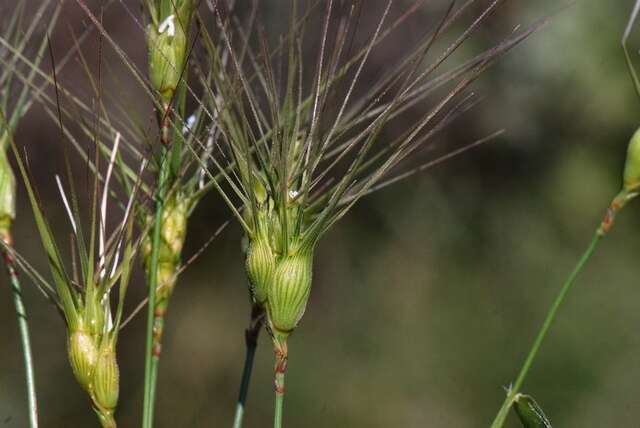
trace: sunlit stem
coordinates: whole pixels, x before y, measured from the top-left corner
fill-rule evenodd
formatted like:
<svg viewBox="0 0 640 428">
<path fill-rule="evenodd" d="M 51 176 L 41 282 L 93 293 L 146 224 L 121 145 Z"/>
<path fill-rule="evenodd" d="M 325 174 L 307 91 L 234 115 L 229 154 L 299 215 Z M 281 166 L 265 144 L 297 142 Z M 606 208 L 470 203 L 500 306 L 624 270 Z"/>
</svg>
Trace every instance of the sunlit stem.
<svg viewBox="0 0 640 428">
<path fill-rule="evenodd" d="M 490 428 L 501 428 L 505 422 L 516 396 L 519 392 L 545 338 L 554 320 L 559 309 L 573 285 L 577 277 L 592 256 L 601 239 L 607 235 L 613 226 L 616 215 L 634 195 L 630 195 L 623 191 L 614 199 L 608 208 L 601 224 L 594 235 L 589 245 L 586 250 L 560 290 L 549 310 L 541 328 L 537 335 L 514 384 L 510 387 L 506 397 Z"/>
<path fill-rule="evenodd" d="M 6 248 L 2 251 L 8 276 L 12 289 L 22 346 L 24 364 L 25 368 L 25 376 L 27 388 L 29 415 L 29 426 L 32 428 L 38 428 L 38 417 L 37 402 L 33 361 L 27 316 L 25 307 L 22 298 L 22 289 L 17 274 L 15 260 L 8 250 Z M 7 234 L 1 238 L 8 249 L 11 245 L 11 237 Z"/>
<path fill-rule="evenodd" d="M 246 353 L 241 380 L 239 396 L 236 407 L 236 411 L 234 419 L 233 428 L 241 428 L 243 423 L 243 419 L 252 373 L 254 361 L 259 335 L 264 323 L 264 311 L 258 304 L 253 306 L 250 326 L 245 330 Z"/>
</svg>

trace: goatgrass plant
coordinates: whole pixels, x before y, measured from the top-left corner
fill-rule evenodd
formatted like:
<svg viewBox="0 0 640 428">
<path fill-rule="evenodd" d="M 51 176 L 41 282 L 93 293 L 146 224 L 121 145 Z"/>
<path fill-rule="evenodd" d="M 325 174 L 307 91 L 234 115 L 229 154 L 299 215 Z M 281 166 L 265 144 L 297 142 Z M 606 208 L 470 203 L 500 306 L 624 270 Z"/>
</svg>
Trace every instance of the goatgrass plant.
<svg viewBox="0 0 640 428">
<path fill-rule="evenodd" d="M 274 428 L 282 427 L 286 369 L 289 356 L 288 341 L 303 317 L 311 291 L 314 253 L 319 241 L 364 195 L 424 168 L 398 172 L 438 132 L 473 103 L 465 91 L 490 63 L 526 37 L 534 28 L 514 35 L 452 71 L 439 73 L 439 68 L 499 6 L 501 2 L 493 2 L 474 19 L 471 25 L 430 64 L 424 64 L 447 29 L 459 20 L 470 3 L 456 9 L 452 6 L 403 60 L 390 66 L 386 73 L 359 98 L 355 96 L 361 76 L 375 46 L 388 34 L 385 30 L 393 1 L 387 1 L 374 30 L 354 56 L 349 47 L 360 11 L 356 4 L 337 5 L 328 0 L 320 32 L 320 49 L 310 85 L 306 84 L 301 53 L 307 28 L 298 26 L 298 2 L 293 0 L 287 41 L 285 75 L 280 77 L 270 63 L 271 58 L 263 38 L 260 55 L 248 51 L 250 67 L 244 70 L 220 13 L 216 14 L 225 46 L 231 57 L 232 70 L 218 69 L 211 75 L 220 97 L 210 97 L 220 133 L 219 151 L 212 156 L 213 173 L 223 175 L 226 185 L 213 181 L 244 230 L 248 243 L 246 267 L 253 304 L 254 319 L 264 312 L 275 355 L 275 401 Z M 435 106 L 421 116 L 398 137 L 390 140 L 384 131 L 407 107 L 423 101 L 428 94 L 436 97 Z M 222 60 L 211 43 L 212 68 Z M 330 31 L 334 14 L 339 16 L 336 32 Z M 406 18 L 406 14 L 387 29 L 393 29 Z M 247 352 L 249 366 L 254 355 Z M 243 389 L 248 381 L 243 375 Z"/>
<path fill-rule="evenodd" d="M 140 123 L 130 123 L 130 112 L 123 112 L 128 116 L 125 120 L 108 119 L 93 111 L 73 96 L 69 97 L 74 106 L 90 118 L 99 122 L 107 135 L 123 133 L 123 145 L 138 162 L 145 158 L 144 148 L 151 152 L 152 161 L 149 168 L 154 178 L 153 182 L 141 185 L 144 195 L 155 202 L 152 207 L 140 205 L 137 217 L 140 228 L 149 231 L 143 243 L 143 260 L 149 288 L 145 364 L 145 383 L 143 413 L 143 426 L 149 427 L 153 425 L 155 395 L 165 314 L 179 275 L 186 266 L 182 264 L 182 250 L 186 237 L 188 218 L 194 211 L 198 203 L 213 187 L 203 171 L 202 160 L 209 149 L 204 148 L 200 154 L 196 148 L 211 143 L 214 127 L 205 126 L 213 117 L 199 100 L 197 110 L 186 120 L 185 116 L 187 96 L 196 94 L 187 84 L 189 59 L 193 45 L 189 31 L 193 15 L 197 14 L 195 2 L 163 0 L 142 2 L 149 22 L 145 30 L 148 53 L 148 78 L 141 73 L 112 39 L 82 0 L 77 1 L 94 23 L 99 32 L 112 46 L 152 100 L 156 109 L 160 145 L 155 143 Z M 131 189 L 131 181 L 139 177 L 122 157 L 116 157 L 117 169 L 114 173 L 125 189 Z M 74 146 L 91 166 L 93 171 L 97 171 L 85 149 L 74 141 Z M 51 108 L 61 108 L 49 99 L 45 101 L 50 116 L 54 116 Z M 109 147 L 100 144 L 99 149 L 107 156 L 113 155 Z M 206 245 L 223 229 L 224 225 L 214 232 Z M 73 112 L 63 108 L 65 116 L 71 117 Z M 82 130 L 87 134 L 93 131 L 85 126 Z M 97 84 L 92 84 L 97 93 Z"/>
<path fill-rule="evenodd" d="M 51 286 L 18 254 L 16 259 L 63 313 L 67 328 L 69 360 L 79 384 L 85 389 L 103 426 L 112 428 L 118 395 L 118 368 L 114 351 L 121 326 L 124 298 L 135 257 L 140 250 L 149 292 L 145 359 L 143 427 L 152 427 L 164 319 L 178 276 L 184 268 L 182 254 L 189 218 L 204 195 L 216 188 L 243 229 L 246 241 L 244 257 L 252 304 L 250 328 L 246 332 L 247 352 L 233 427 L 241 427 L 258 335 L 264 324 L 271 337 L 275 355 L 275 399 L 274 428 L 282 425 L 289 338 L 303 317 L 311 291 L 314 256 L 318 242 L 363 196 L 456 155 L 495 136 L 488 136 L 460 149 L 409 167 L 442 129 L 477 103 L 468 86 L 496 60 L 540 26 L 514 33 L 460 65 L 446 69 L 449 60 L 504 2 L 497 0 L 482 8 L 450 43 L 442 41 L 473 11 L 473 0 L 456 7 L 454 2 L 400 61 L 389 63 L 375 82 L 363 88 L 363 76 L 376 48 L 422 7 L 422 1 L 407 7 L 395 21 L 390 19 L 393 0 L 386 1 L 372 32 L 360 43 L 357 32 L 364 2 L 312 2 L 302 15 L 297 0 L 290 1 L 289 30 L 273 50 L 262 31 L 253 33 L 253 22 L 259 15 L 258 1 L 253 3 L 248 23 L 243 24 L 217 1 L 209 2 L 214 25 L 198 12 L 196 0 L 142 0 L 148 23 L 143 29 L 149 54 L 147 72 L 139 71 L 82 0 L 75 0 L 95 25 L 101 42 L 105 38 L 153 102 L 157 118 L 157 132 L 150 131 L 120 103 L 122 118 L 107 114 L 101 78 L 89 79 L 96 98 L 91 107 L 14 48 L 4 46 L 29 72 L 12 69 L 12 73 L 38 100 L 94 174 L 89 241 L 84 239 L 76 192 L 71 185 L 70 200 L 58 181 L 71 222 L 78 260 L 70 276 L 30 181 L 26 165 L 17 157 L 55 283 Z M 428 101 L 433 106 L 413 120 L 399 135 L 392 130 L 396 118 Z M 123 216 L 111 237 L 106 236 L 108 198 Z M 319 51 L 314 65 L 305 64 L 303 52 L 311 33 L 318 37 Z M 71 120 L 94 145 L 84 146 L 63 121 Z M 635 187 L 612 203 L 611 216 L 637 192 Z M 55 99 L 32 82 L 35 75 L 56 89 Z M 321 6 L 326 9 L 319 25 L 311 25 L 310 11 Z M 113 317 L 110 298 L 117 287 L 120 295 Z M 509 394 L 507 412 L 518 395 L 518 382 Z M 81 65 L 91 74 L 76 40 Z M 192 115 L 187 115 L 188 99 L 197 104 Z M 191 59 L 196 43 L 200 48 L 198 60 Z M 4 134 L 14 149 L 13 130 Z M 119 192 L 110 189 L 109 182 L 119 182 Z M 144 178 L 148 158 L 150 181 Z M 639 169 L 629 166 L 630 178 Z M 68 183 L 73 183 L 71 171 L 67 168 Z M 606 221 L 597 236 L 605 234 Z M 134 222 L 141 232 L 135 238 Z M 197 78 L 188 85 L 190 74 Z"/>
<path fill-rule="evenodd" d="M 90 203 L 91 207 L 89 239 L 85 241 L 77 193 L 73 185 L 72 170 L 67 169 L 71 198 L 67 194 L 59 177 L 56 178 L 63 205 L 68 215 L 72 230 L 72 262 L 66 264 L 30 179 L 28 170 L 21 158 L 11 133 L 9 133 L 9 141 L 25 185 L 53 279 L 53 286 L 22 257 L 17 256 L 18 262 L 62 314 L 67 332 L 67 347 L 68 359 L 76 380 L 89 396 L 94 410 L 102 426 L 106 428 L 116 428 L 116 422 L 114 417 L 119 395 L 119 370 L 116 358 L 116 346 L 123 315 L 125 296 L 139 242 L 133 235 L 133 195 L 128 201 L 122 220 L 110 235 L 106 234 L 109 185 L 119 141 L 114 142 L 113 156 L 108 163 L 104 188 L 99 202 L 99 180 L 95 179 Z M 114 313 L 111 300 L 117 288 L 118 292 L 117 306 Z M 94 165 L 99 166 L 98 150 Z M 69 275 L 69 264 L 72 270 Z"/>
<path fill-rule="evenodd" d="M 189 29 L 195 5 L 192 1 L 152 0 L 143 3 L 149 22 L 145 30 L 149 58 L 147 79 L 135 66 L 104 29 L 99 19 L 94 15 L 82 0 L 77 1 L 95 25 L 101 37 L 106 39 L 148 94 L 156 107 L 158 128 L 159 144 L 155 144 L 145 126 L 131 118 L 131 112 L 124 110 L 125 119 L 108 118 L 102 100 L 102 93 L 98 93 L 99 82 L 91 81 L 101 108 L 96 112 L 55 82 L 57 86 L 73 104 L 73 109 L 63 108 L 45 95 L 41 95 L 49 115 L 55 119 L 55 108 L 70 119 L 79 112 L 90 120 L 99 122 L 101 126 L 98 131 L 109 137 L 122 134 L 122 145 L 137 163 L 146 159 L 144 149 L 150 150 L 152 160 L 149 169 L 155 178 L 152 183 L 143 183 L 140 187 L 144 196 L 155 202 L 151 207 L 141 204 L 135 209 L 139 228 L 148 232 L 143 241 L 142 252 L 149 290 L 148 307 L 143 416 L 143 426 L 153 426 L 153 412 L 164 321 L 170 298 L 182 269 L 181 254 L 186 236 L 187 220 L 200 199 L 206 194 L 206 182 L 198 168 L 191 168 L 194 163 L 186 146 L 203 127 L 200 118 L 190 123 L 183 119 L 187 89 L 187 65 L 189 53 Z M 115 156 L 115 175 L 130 196 L 133 181 L 141 178 L 122 156 Z M 78 143 L 66 127 L 64 132 L 97 176 L 99 171 L 83 146 Z M 98 141 L 98 149 L 106 156 L 114 156 L 113 150 Z M 93 130 L 83 125 L 81 130 L 89 136 Z"/>
<path fill-rule="evenodd" d="M 171 177 L 170 160 L 170 137 L 172 129 L 169 117 L 187 63 L 188 37 L 194 5 L 191 0 L 147 0 L 145 4 L 151 20 L 147 30 L 147 41 L 149 53 L 149 73 L 151 84 L 157 95 L 157 101 L 161 107 L 158 114 L 162 144 L 153 220 L 152 233 L 145 246 L 145 268 L 148 276 L 149 294 L 147 328 L 147 340 L 145 356 L 145 382 L 143 420 L 143 427 L 153 427 L 155 394 L 164 320 L 170 297 L 176 282 L 176 275 L 186 234 L 187 202 L 178 188 L 167 200 L 167 190 L 175 176 Z M 176 156 L 180 156 L 179 150 L 175 150 Z"/>
</svg>

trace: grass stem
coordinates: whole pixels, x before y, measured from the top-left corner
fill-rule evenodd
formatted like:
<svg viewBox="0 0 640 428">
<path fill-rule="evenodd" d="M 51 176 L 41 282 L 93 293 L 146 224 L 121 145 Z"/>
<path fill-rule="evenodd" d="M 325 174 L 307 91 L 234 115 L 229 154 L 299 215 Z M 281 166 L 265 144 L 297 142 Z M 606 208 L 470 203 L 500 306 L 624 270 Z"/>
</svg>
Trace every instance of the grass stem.
<svg viewBox="0 0 640 428">
<path fill-rule="evenodd" d="M 587 249 L 565 282 L 550 308 L 542 326 L 530 350 L 514 384 L 510 388 L 506 398 L 492 423 L 491 428 L 501 428 L 505 422 L 512 404 L 523 383 L 534 360 L 546 336 L 559 309 L 579 274 L 590 258 L 604 234 L 599 229 L 594 235 Z"/>
<path fill-rule="evenodd" d="M 284 391 L 280 391 L 276 390 L 275 406 L 274 421 L 274 428 L 281 428 L 282 426 L 283 413 L 284 401 Z M 284 389 L 284 372 L 282 373 L 276 373 L 276 382 Z"/>
<path fill-rule="evenodd" d="M 250 383 L 259 334 L 264 322 L 264 315 L 262 311 L 254 309 L 250 326 L 245 332 L 246 352 L 244 365 L 241 379 L 240 390 L 234 418 L 233 428 L 241 428 L 243 423 L 243 419 Z"/>
<path fill-rule="evenodd" d="M 38 428 L 38 416 L 36 390 L 31 345 L 26 310 L 22 298 L 22 290 L 20 282 L 18 278 L 14 258 L 5 250 L 3 255 L 7 272 L 13 293 L 14 302 L 22 345 L 23 357 L 25 369 L 25 376 L 27 387 L 29 414 L 29 426 L 32 428 Z"/>
<path fill-rule="evenodd" d="M 288 358 L 286 351 L 277 350 L 276 353 L 275 376 L 275 401 L 274 424 L 274 428 L 282 428 L 283 411 L 284 403 L 285 381 L 285 376 Z"/>
<path fill-rule="evenodd" d="M 166 145 L 163 145 L 160 163 L 160 172 L 157 192 L 156 207 L 153 230 L 152 243 L 151 263 L 148 280 L 149 284 L 149 295 L 148 304 L 145 358 L 144 399 L 143 408 L 143 428 L 152 428 L 153 426 L 155 395 L 160 350 L 155 346 L 154 329 L 156 323 L 155 310 L 156 296 L 158 277 L 158 262 L 164 203 L 166 188 L 165 190 L 169 170 L 168 151 Z"/>
</svg>

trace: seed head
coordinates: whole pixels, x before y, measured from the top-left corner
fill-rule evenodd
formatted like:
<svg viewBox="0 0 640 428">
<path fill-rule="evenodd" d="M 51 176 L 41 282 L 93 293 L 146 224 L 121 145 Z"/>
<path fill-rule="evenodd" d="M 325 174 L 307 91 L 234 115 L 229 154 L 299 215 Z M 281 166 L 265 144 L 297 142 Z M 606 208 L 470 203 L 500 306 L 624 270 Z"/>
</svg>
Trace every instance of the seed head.
<svg viewBox="0 0 640 428">
<path fill-rule="evenodd" d="M 91 389 L 94 371 L 98 357 L 98 348 L 95 341 L 95 338 L 84 330 L 77 330 L 70 333 L 68 340 L 68 356 L 71 367 L 76 379 L 85 391 L 89 392 Z"/>
<path fill-rule="evenodd" d="M 356 35 L 358 17 L 365 1 L 347 8 L 348 2 L 327 2 L 320 38 L 320 48 L 315 66 L 309 67 L 301 55 L 304 31 L 299 29 L 296 2 L 292 3 L 289 31 L 280 49 L 286 52 L 284 66 L 271 64 L 267 41 L 260 39 L 260 55 L 266 59 L 263 66 L 254 66 L 248 74 L 244 57 L 257 57 L 248 40 L 236 53 L 228 25 L 218 12 L 217 19 L 232 70 L 226 71 L 221 51 L 211 49 L 210 86 L 218 89 L 224 102 L 212 99 L 220 143 L 220 156 L 211 162 L 233 191 L 227 193 L 221 186 L 217 187 L 243 227 L 250 242 L 247 271 L 258 302 L 265 298 L 269 325 L 276 341 L 281 342 L 295 329 L 304 313 L 310 293 L 314 248 L 325 233 L 365 195 L 407 175 L 398 171 L 426 144 L 470 104 L 472 97 L 465 95 L 467 88 L 494 60 L 528 36 L 532 30 L 514 35 L 451 71 L 442 70 L 441 66 L 501 3 L 493 1 L 460 38 L 445 50 L 433 64 L 425 64 L 444 32 L 456 21 L 471 2 L 454 10 L 453 4 L 435 27 L 414 45 L 406 60 L 392 64 L 374 84 L 363 82 L 363 69 L 371 63 L 371 52 L 392 32 L 401 27 L 406 18 L 418 9 L 410 9 L 395 21 L 390 21 L 392 1 L 385 1 L 385 6 L 372 33 L 359 48 L 345 48 Z M 390 125 L 408 108 L 422 102 L 446 85 L 450 86 L 431 109 L 404 124 L 406 131 L 394 138 L 389 138 Z M 306 70 L 312 70 L 312 85 L 306 85 Z M 272 258 L 276 264 L 271 276 Z"/>
<path fill-rule="evenodd" d="M 176 280 L 176 275 L 180 265 L 181 254 L 186 236 L 188 215 L 188 201 L 179 194 L 170 197 L 165 206 L 163 212 L 161 230 L 161 239 L 158 258 L 158 274 L 157 307 L 162 311 L 166 310 L 166 306 L 175 286 Z M 146 269 L 148 275 L 150 273 L 152 252 L 151 237 L 146 236 L 144 246 L 144 260 Z"/>
<path fill-rule="evenodd" d="M 100 348 L 93 376 L 93 387 L 95 403 L 102 409 L 108 412 L 113 412 L 117 405 L 119 393 L 119 369 L 116 358 L 115 345 L 111 340 L 106 340 Z"/>
<path fill-rule="evenodd" d="M 246 260 L 246 267 L 251 289 L 252 296 L 255 302 L 262 306 L 266 303 L 269 288 L 272 282 L 275 268 L 275 258 L 268 239 L 264 236 L 255 239 L 250 242 Z"/>
<path fill-rule="evenodd" d="M 170 105 L 181 77 L 186 60 L 187 53 L 188 33 L 193 7 L 192 0 L 174 1 L 167 7 L 159 7 L 154 17 L 158 18 L 147 27 L 147 43 L 149 51 L 149 73 L 151 82 L 154 88 L 159 94 L 164 107 Z"/>
<path fill-rule="evenodd" d="M 277 263 L 268 297 L 268 315 L 270 326 L 275 337 L 286 338 L 297 326 L 305 311 L 311 289 L 313 256 L 312 252 L 301 251 L 293 255 L 286 256 Z"/>
</svg>

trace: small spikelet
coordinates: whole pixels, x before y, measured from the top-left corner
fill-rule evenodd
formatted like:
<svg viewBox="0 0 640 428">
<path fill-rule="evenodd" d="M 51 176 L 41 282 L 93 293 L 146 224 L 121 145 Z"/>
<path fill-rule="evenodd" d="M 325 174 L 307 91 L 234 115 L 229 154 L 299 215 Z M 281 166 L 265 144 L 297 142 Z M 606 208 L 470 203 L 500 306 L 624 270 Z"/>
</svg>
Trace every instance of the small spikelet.
<svg viewBox="0 0 640 428">
<path fill-rule="evenodd" d="M 91 391 L 93 374 L 98 358 L 98 350 L 94 338 L 89 334 L 83 331 L 76 331 L 71 333 L 68 339 L 68 355 L 70 364 L 77 381 L 87 391 Z"/>
<path fill-rule="evenodd" d="M 629 193 L 634 193 L 640 191 L 640 129 L 638 129 L 632 137 L 629 144 L 627 154 L 624 172 L 624 190 Z"/>
<path fill-rule="evenodd" d="M 520 420 L 524 428 L 552 428 L 552 425 L 536 401 L 531 396 L 523 394 L 517 394 L 514 400 L 514 409 Z"/>
<path fill-rule="evenodd" d="M 176 3 L 177 13 L 162 17 L 163 21 L 157 26 L 149 25 L 147 29 L 147 43 L 149 51 L 149 74 L 152 86 L 160 95 L 162 102 L 166 105 L 170 104 L 180 80 L 187 55 L 187 34 L 190 23 L 193 5 L 191 0 Z"/>
<path fill-rule="evenodd" d="M 278 262 L 274 273 L 273 282 L 268 297 L 268 311 L 269 321 L 275 335 L 287 335 L 296 328 L 305 311 L 311 289 L 313 253 L 302 252 L 294 255 L 289 256 Z"/>
<path fill-rule="evenodd" d="M 184 243 L 186 235 L 188 211 L 188 204 L 185 197 L 177 196 L 169 201 L 165 207 L 163 214 L 161 235 L 162 243 L 163 244 L 158 258 L 162 262 L 171 262 L 179 260 Z"/>
<path fill-rule="evenodd" d="M 119 368 L 117 363 L 114 345 L 109 340 L 101 347 L 93 376 L 93 383 L 95 402 L 100 408 L 109 412 L 113 412 L 117 405 L 119 394 Z"/>
<path fill-rule="evenodd" d="M 186 238 L 188 214 L 188 205 L 187 200 L 180 195 L 176 195 L 168 201 L 163 212 L 161 232 L 161 240 L 159 248 L 157 277 L 158 283 L 156 309 L 164 313 L 176 284 L 176 275 L 180 266 L 182 249 Z M 151 237 L 147 236 L 144 243 L 143 250 L 145 267 L 148 275 L 150 274 L 151 258 L 152 254 Z"/>
<path fill-rule="evenodd" d="M 275 269 L 275 258 L 269 243 L 264 239 L 256 239 L 250 243 L 246 259 L 246 268 L 251 287 L 252 296 L 256 303 L 260 305 L 264 305 L 268 296 L 268 292 L 273 276 Z"/>
</svg>

